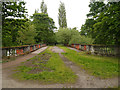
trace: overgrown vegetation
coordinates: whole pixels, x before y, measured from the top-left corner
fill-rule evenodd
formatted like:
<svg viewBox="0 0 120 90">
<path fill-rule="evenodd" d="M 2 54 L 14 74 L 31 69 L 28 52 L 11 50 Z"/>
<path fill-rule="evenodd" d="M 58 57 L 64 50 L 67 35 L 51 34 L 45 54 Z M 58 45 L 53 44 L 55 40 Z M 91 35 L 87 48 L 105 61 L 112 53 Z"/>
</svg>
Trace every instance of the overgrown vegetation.
<svg viewBox="0 0 120 90">
<path fill-rule="evenodd" d="M 110 0 L 106 0 L 109 2 L 107 3 L 101 2 L 101 0 L 91 0 L 90 5 L 89 3 L 90 10 L 88 14 L 87 15 L 88 19 L 87 17 L 86 21 L 84 25 L 82 25 L 81 29 L 81 33 L 82 35 L 91 36 L 95 39 L 94 43 L 97 44 L 105 44 L 120 45 L 120 18 L 119 19 L 120 13 L 120 1 L 118 1 L 114 2 L 114 0 L 110 2 Z"/>
<path fill-rule="evenodd" d="M 37 35 L 35 37 L 36 42 L 38 43 L 42 42 L 40 43 L 44 43 L 49 44 L 54 43 L 54 37 L 53 39 L 54 35 L 53 29 L 57 28 L 55 27 L 53 19 L 48 16 L 48 14 L 40 13 L 34 13 L 32 17 L 33 19 L 32 23 L 34 24 L 36 31 Z"/>
<path fill-rule="evenodd" d="M 2 45 L 5 46 L 15 46 L 19 44 L 19 42 L 17 40 L 18 35 L 18 31 L 22 29 L 21 28 L 25 25 L 23 24 L 29 20 L 26 18 L 26 12 L 27 14 L 25 6 L 25 2 L 2 2 Z M 16 18 L 18 19 L 15 19 Z"/>
<path fill-rule="evenodd" d="M 119 72 L 118 67 L 118 58 L 106 57 L 100 56 L 88 55 L 84 52 L 79 52 L 79 53 L 73 50 L 71 50 L 66 47 L 58 46 L 63 49 L 64 49 L 66 53 L 63 53 L 65 57 L 66 57 L 70 60 L 78 65 L 82 68 L 86 70 L 89 74 L 102 78 L 106 78 L 117 77 Z"/>
<path fill-rule="evenodd" d="M 16 68 L 18 69 L 14 70 L 18 72 L 12 75 L 18 79 L 21 80 L 38 80 L 40 82 L 45 83 L 49 83 L 47 84 L 52 83 L 74 83 L 77 77 L 72 71 L 72 70 L 65 66 L 64 62 L 61 59 L 57 53 L 53 53 L 50 49 L 52 48 L 49 48 L 47 49 L 43 52 L 33 58 L 26 61 L 27 62 L 22 63 L 22 65 Z"/>
<path fill-rule="evenodd" d="M 21 1 L 18 1 L 14 2 L 2 2 L 2 28 L 2 46 L 5 47 L 12 46 L 27 45 L 39 43 L 53 44 L 55 42 L 54 37 L 55 35 L 53 31 L 56 27 L 55 27 L 53 19 L 49 17 L 48 13 L 47 12 L 47 5 L 43 3 L 45 2 L 43 1 L 42 0 L 41 7 L 41 12 L 40 14 L 38 10 L 37 12 L 35 9 L 35 13 L 31 16 L 33 20 L 33 22 L 31 19 L 27 18 L 27 14 L 28 14 L 26 7 L 25 8 L 26 3 L 24 1 L 20 2 Z"/>
<path fill-rule="evenodd" d="M 56 32 L 56 39 L 58 43 L 69 44 L 74 44 L 72 43 L 79 44 L 92 44 L 94 40 L 89 37 L 83 36 L 85 35 L 80 35 L 79 31 L 77 30 L 76 29 L 76 28 L 71 29 L 67 28 L 61 28 L 57 31 L 59 32 Z"/>
</svg>

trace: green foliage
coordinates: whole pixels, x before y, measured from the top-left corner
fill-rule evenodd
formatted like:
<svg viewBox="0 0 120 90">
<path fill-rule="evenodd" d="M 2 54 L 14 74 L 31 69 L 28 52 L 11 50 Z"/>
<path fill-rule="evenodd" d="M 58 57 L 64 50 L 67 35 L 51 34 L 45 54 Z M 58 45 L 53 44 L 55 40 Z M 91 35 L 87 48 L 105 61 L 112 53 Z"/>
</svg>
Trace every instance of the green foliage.
<svg viewBox="0 0 120 90">
<path fill-rule="evenodd" d="M 5 46 L 15 46 L 19 45 L 18 41 L 17 40 L 18 35 L 19 35 L 18 31 L 22 30 L 20 29 L 23 28 L 24 25 L 27 20 L 28 19 L 5 19 L 4 21 L 4 25 L 2 22 L 3 27 L 2 28 L 2 45 Z"/>
<path fill-rule="evenodd" d="M 36 10 L 35 9 L 35 14 L 33 14 L 33 21 L 31 25 L 30 21 L 26 18 L 26 12 L 27 14 L 25 7 L 25 2 L 21 2 L 17 1 L 18 2 L 3 2 L 2 5 L 2 27 L 3 25 L 2 32 L 2 46 L 6 47 L 9 46 L 14 46 L 26 44 L 42 43 L 51 44 L 51 43 L 55 43 L 55 38 L 54 40 L 55 35 L 53 31 L 54 28 L 56 28 L 54 24 L 54 23 L 53 19 L 48 16 L 47 13 L 47 7 L 45 3 L 44 5 L 44 1 L 42 2 L 41 7 L 41 8 L 43 12 L 41 14 Z"/>
<path fill-rule="evenodd" d="M 60 2 L 59 11 L 58 15 L 59 25 L 60 28 L 67 28 L 67 26 L 66 13 L 65 6 L 63 2 Z"/>
<path fill-rule="evenodd" d="M 2 19 L 4 23 L 5 18 L 9 16 L 14 17 L 23 18 L 21 17 L 26 18 L 25 14 L 27 13 L 25 7 L 25 2 L 21 1 L 23 2 L 17 2 L 19 1 L 15 2 L 3 2 L 2 5 Z"/>
<path fill-rule="evenodd" d="M 26 16 L 25 14 L 27 13 L 25 7 L 25 2 L 3 2 L 2 5 L 2 46 L 14 46 L 18 45 L 17 39 L 18 35 L 18 31 L 21 30 L 22 26 L 23 25 L 25 24 L 23 23 L 27 21 Z M 15 18 L 17 19 L 14 19 Z"/>
<path fill-rule="evenodd" d="M 78 31 L 75 29 L 61 28 L 61 30 L 60 28 L 58 32 L 56 32 L 56 38 L 58 43 L 67 44 L 74 44 L 72 43 L 77 44 L 92 44 L 93 41 L 94 40 L 83 35 L 80 35 L 79 31 Z"/>
<path fill-rule="evenodd" d="M 91 36 L 95 39 L 94 43 L 99 44 L 107 44 L 120 45 L 120 21 L 119 23 L 120 19 L 119 17 L 120 13 L 120 9 L 119 5 L 120 7 L 120 2 L 109 2 L 106 4 L 103 3 L 105 2 L 91 2 L 89 6 L 90 8 L 90 13 L 86 15 L 90 18 L 88 19 L 87 19 L 85 23 L 81 28 L 81 34 Z"/>
<path fill-rule="evenodd" d="M 33 14 L 33 22 L 32 22 L 35 26 L 36 31 L 37 35 L 35 38 L 37 43 L 42 42 L 43 43 L 50 44 L 52 41 L 54 34 L 53 29 L 56 28 L 54 24 L 54 23 L 53 19 L 48 16 L 47 14 L 41 13 L 37 13 Z"/>
<path fill-rule="evenodd" d="M 59 47 L 63 49 L 64 49 L 66 53 L 63 53 L 65 56 L 66 57 L 70 60 L 78 65 L 82 68 L 86 70 L 89 74 L 102 78 L 108 78 L 117 77 L 119 72 L 118 67 L 118 62 L 119 58 L 115 58 L 107 57 L 100 56 L 86 55 L 85 52 L 79 52 L 79 53 L 73 50 L 71 50 L 65 47 Z"/>
<path fill-rule="evenodd" d="M 92 44 L 94 40 L 94 39 L 91 38 L 83 35 L 79 35 L 79 36 L 74 35 L 70 41 L 69 44 Z"/>
<path fill-rule="evenodd" d="M 22 27 L 24 28 L 20 28 L 22 29 L 18 31 L 19 38 L 18 36 L 17 40 L 20 44 L 21 45 L 28 45 L 35 44 L 35 39 L 34 39 L 36 35 L 36 30 L 34 25 L 32 24 L 29 23 L 31 22 L 26 22 L 24 26 Z"/>
<path fill-rule="evenodd" d="M 67 28 L 61 28 L 57 31 L 59 32 L 56 32 L 56 38 L 58 43 L 67 44 L 68 44 L 71 38 L 71 31 Z"/>
<path fill-rule="evenodd" d="M 40 8 L 41 9 L 41 13 L 47 14 L 47 6 L 44 2 L 44 0 L 42 0 Z"/>
<path fill-rule="evenodd" d="M 74 83 L 77 77 L 72 71 L 72 70 L 65 66 L 64 62 L 61 59 L 58 53 L 54 53 L 51 51 L 49 50 L 52 48 L 48 48 L 48 49 L 38 55 L 38 56 L 48 53 L 46 54 L 50 54 L 51 56 L 47 63 L 46 64 L 42 63 L 37 63 L 37 65 L 43 66 L 42 67 L 42 69 L 46 67 L 47 68 L 49 68 L 49 70 L 44 70 L 41 72 L 30 74 L 31 73 L 27 73 L 34 68 L 23 65 L 18 67 L 16 71 L 20 71 L 14 74 L 14 75 L 17 79 L 24 80 L 36 80 L 43 83 Z M 29 61 L 33 62 L 32 64 L 35 64 L 34 61 L 32 60 L 36 60 L 40 61 L 40 56 L 39 58 L 35 57 L 23 63 L 27 63 Z M 33 67 L 36 68 L 40 68 L 38 67 Z"/>
</svg>

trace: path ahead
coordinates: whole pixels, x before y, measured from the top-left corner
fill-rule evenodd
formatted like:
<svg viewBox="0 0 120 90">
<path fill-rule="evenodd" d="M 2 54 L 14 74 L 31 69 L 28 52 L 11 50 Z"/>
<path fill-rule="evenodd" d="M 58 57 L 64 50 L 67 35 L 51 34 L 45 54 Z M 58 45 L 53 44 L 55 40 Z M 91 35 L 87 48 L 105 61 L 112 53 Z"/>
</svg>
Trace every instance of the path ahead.
<svg viewBox="0 0 120 90">
<path fill-rule="evenodd" d="M 11 70 L 14 70 L 14 67 L 13 66 L 9 65 L 8 69 L 7 66 L 2 66 L 6 68 L 3 69 L 3 88 L 64 88 L 62 87 L 66 88 L 64 87 L 71 88 L 98 88 L 113 87 L 118 85 L 118 78 L 110 79 L 105 79 L 107 80 L 97 78 L 93 76 L 88 75 L 85 70 L 82 69 L 78 66 L 72 62 L 70 61 L 61 54 L 62 52 L 66 52 L 65 51 L 55 46 L 51 49 L 54 53 L 59 53 L 60 56 L 62 60 L 63 60 L 67 67 L 71 68 L 75 73 L 78 77 L 78 78 L 75 84 L 56 84 L 42 85 L 38 83 L 34 83 L 33 81 L 29 82 L 25 81 L 27 82 L 20 82 L 13 79 L 7 76 L 11 75 Z M 42 49 L 32 53 L 31 56 L 27 56 L 26 59 L 33 57 L 34 55 L 42 51 L 46 49 L 48 47 L 44 47 L 43 50 Z M 14 64 L 18 64 L 17 61 L 13 61 L 14 66 L 16 65 Z M 20 62 L 25 61 L 25 59 L 23 60 Z M 19 60 L 18 62 L 20 63 Z"/>
<path fill-rule="evenodd" d="M 78 66 L 69 60 L 65 57 L 63 57 L 65 56 L 60 53 L 64 52 L 65 52 L 65 51 L 57 47 L 53 47 L 53 51 L 57 53 L 59 53 L 59 55 L 66 65 L 67 66 L 73 70 L 74 73 L 75 71 L 75 73 L 78 77 L 78 79 L 76 83 L 75 84 L 67 85 L 66 87 L 81 88 L 102 88 L 113 87 L 118 86 L 118 78 L 110 79 L 105 79 L 107 80 L 97 78 L 93 76 L 88 75 L 85 70 L 82 69 Z M 81 51 L 73 48 L 68 48 L 74 50 L 78 52 L 79 52 Z"/>
</svg>

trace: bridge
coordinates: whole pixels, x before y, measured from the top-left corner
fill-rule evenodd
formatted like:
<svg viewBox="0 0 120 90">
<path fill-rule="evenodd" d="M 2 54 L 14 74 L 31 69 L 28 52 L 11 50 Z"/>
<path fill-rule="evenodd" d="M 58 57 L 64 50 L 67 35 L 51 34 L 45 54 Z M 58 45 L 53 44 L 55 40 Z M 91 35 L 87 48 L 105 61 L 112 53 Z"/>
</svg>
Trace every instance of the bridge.
<svg viewBox="0 0 120 90">
<path fill-rule="evenodd" d="M 78 62 L 76 63 L 76 60 L 75 62 L 70 60 L 71 59 L 66 57 L 68 56 L 62 53 L 65 53 L 70 54 L 74 56 L 75 57 L 82 57 L 85 55 L 81 56 L 79 56 L 81 53 L 86 52 L 88 54 L 87 59 L 91 58 L 90 54 L 99 55 L 110 56 L 108 55 L 119 56 L 119 48 L 118 46 L 114 46 L 92 45 L 87 45 L 75 44 L 63 46 L 46 46 L 46 44 L 34 44 L 36 45 L 31 45 L 15 47 L 6 47 L 2 48 L 3 54 L 2 53 L 3 58 L 2 71 L 2 87 L 5 88 L 10 88 L 14 87 L 15 88 L 47 88 L 60 88 L 67 87 L 80 88 L 78 87 L 87 88 L 85 87 L 91 88 L 95 87 L 98 88 L 111 87 L 118 86 L 118 77 L 108 79 L 104 79 L 93 76 L 86 72 L 87 71 L 78 66 Z M 27 62 L 29 63 L 24 65 L 29 66 L 34 66 L 28 61 L 31 60 L 36 57 L 36 59 L 34 60 L 41 58 L 41 60 L 44 60 L 41 63 L 45 63 L 45 65 L 47 60 L 47 63 L 50 57 L 54 59 L 52 60 L 53 68 L 55 64 L 53 64 L 56 62 L 59 66 L 59 62 L 58 64 L 57 61 L 54 62 L 53 61 L 58 59 L 58 61 L 60 56 L 61 59 L 65 65 L 65 67 L 70 68 L 75 74 L 78 78 L 78 80 L 73 84 L 67 84 L 69 85 L 59 83 L 47 84 L 44 85 L 36 83 L 36 80 L 35 82 L 27 81 L 21 82 L 17 81 L 12 77 L 10 76 L 15 73 L 16 69 L 16 68 L 21 67 L 22 63 Z M 110 62 L 108 60 L 111 58 L 107 57 L 109 58 L 105 60 L 108 62 L 108 67 Z M 91 60 L 94 59 L 94 56 L 93 55 Z M 8 60 L 8 62 L 4 62 L 4 60 Z M 104 68 L 103 70 L 106 68 L 103 66 L 100 68 Z M 54 72 L 53 70 L 52 71 L 48 71 L 51 73 Z M 99 59 L 100 58 L 95 56 L 95 58 L 96 58 Z M 103 63 L 102 59 L 105 59 L 103 58 L 100 59 Z M 64 66 L 60 66 L 62 70 L 62 68 Z M 59 57 L 56 57 L 58 54 L 59 56 Z M 83 57 L 86 58 L 86 57 L 87 56 Z M 113 62 L 116 63 L 116 62 L 117 61 Z M 40 70 L 36 71 L 39 72 L 39 71 Z M 42 72 L 41 69 L 40 72 Z M 53 53 L 53 57 L 52 55 Z M 40 62 L 38 63 L 40 64 Z M 87 61 L 86 63 L 88 63 Z M 49 51 L 50 50 L 52 51 Z M 35 74 L 35 71 L 34 72 Z M 71 75 L 72 77 L 72 74 Z"/>
<path fill-rule="evenodd" d="M 90 44 L 92 45 L 88 44 L 89 45 L 83 44 L 73 44 L 69 45 L 66 45 L 66 46 L 78 49 L 79 50 L 86 51 L 87 52 L 96 55 L 94 54 L 98 55 L 109 56 L 120 56 L 120 46 L 116 45 L 100 45 Z M 27 54 L 36 50 L 42 47 L 46 46 L 46 44 L 37 44 L 33 45 L 28 45 L 13 47 L 3 47 L 2 50 L 2 57 L 5 58 L 7 57 L 8 58 L 15 56 L 18 56 Z"/>
</svg>

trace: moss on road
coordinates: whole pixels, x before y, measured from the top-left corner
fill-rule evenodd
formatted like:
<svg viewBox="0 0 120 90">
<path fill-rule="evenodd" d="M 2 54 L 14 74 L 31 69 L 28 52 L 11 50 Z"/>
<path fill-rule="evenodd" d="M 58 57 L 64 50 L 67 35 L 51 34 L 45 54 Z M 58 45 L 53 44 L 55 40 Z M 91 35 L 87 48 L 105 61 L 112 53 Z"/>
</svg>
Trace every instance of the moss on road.
<svg viewBox="0 0 120 90">
<path fill-rule="evenodd" d="M 22 63 L 22 65 L 16 68 L 18 69 L 14 70 L 17 71 L 17 72 L 13 74 L 17 79 L 22 80 L 38 80 L 39 82 L 48 83 L 48 84 L 51 83 L 74 83 L 76 81 L 77 75 L 74 74 L 70 68 L 66 67 L 64 63 L 60 57 L 58 53 L 53 53 L 50 49 L 52 48 L 50 47 L 43 52 L 39 54 L 31 59 L 27 60 L 26 62 Z"/>
<path fill-rule="evenodd" d="M 73 50 L 69 49 L 68 48 L 63 46 L 64 47 L 60 46 L 60 48 L 65 50 L 66 53 L 63 53 L 63 55 L 73 62 L 80 66 L 82 68 L 86 70 L 89 74 L 102 78 L 108 78 L 117 77 L 118 75 L 119 70 L 118 69 L 118 58 L 106 57 L 100 56 L 88 55 L 84 52 L 77 52 Z"/>
</svg>

